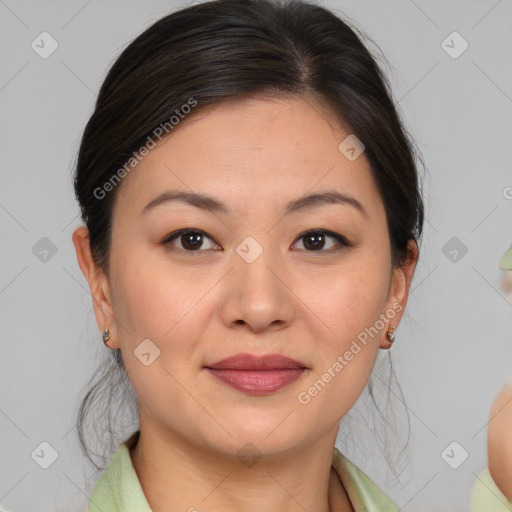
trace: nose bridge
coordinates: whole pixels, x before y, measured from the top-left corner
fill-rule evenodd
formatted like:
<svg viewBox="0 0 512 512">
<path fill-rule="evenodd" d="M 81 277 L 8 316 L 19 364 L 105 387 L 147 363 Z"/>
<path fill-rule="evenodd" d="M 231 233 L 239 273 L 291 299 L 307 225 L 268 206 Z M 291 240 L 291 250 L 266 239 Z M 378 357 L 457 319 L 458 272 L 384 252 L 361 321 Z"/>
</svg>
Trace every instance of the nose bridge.
<svg viewBox="0 0 512 512">
<path fill-rule="evenodd" d="M 281 260 L 279 248 L 270 246 L 271 236 L 260 236 L 256 235 L 246 237 L 236 248 L 233 272 L 234 281 L 236 290 L 232 290 L 233 301 L 228 309 L 231 313 L 230 320 L 238 322 L 242 320 L 254 329 L 261 329 L 277 321 L 281 322 L 290 320 L 292 310 L 288 290 L 285 284 L 283 264 Z"/>
<path fill-rule="evenodd" d="M 236 265 L 236 271 L 242 275 L 243 282 L 254 289 L 271 287 L 274 294 L 277 291 L 276 274 L 281 266 L 278 247 L 272 247 L 270 243 L 271 236 L 256 235 L 252 236 L 249 235 L 237 246 L 236 251 L 237 258 Z"/>
</svg>

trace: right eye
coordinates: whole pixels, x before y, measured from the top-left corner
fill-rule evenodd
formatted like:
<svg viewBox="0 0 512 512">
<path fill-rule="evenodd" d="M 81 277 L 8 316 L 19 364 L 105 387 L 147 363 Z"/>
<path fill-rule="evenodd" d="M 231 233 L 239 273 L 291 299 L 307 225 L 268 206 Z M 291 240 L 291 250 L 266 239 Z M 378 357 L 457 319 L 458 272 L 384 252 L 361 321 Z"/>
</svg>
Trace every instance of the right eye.
<svg viewBox="0 0 512 512">
<path fill-rule="evenodd" d="M 194 252 L 205 252 L 205 250 L 198 250 L 202 247 L 205 238 L 210 240 L 213 242 L 212 238 L 207 235 L 204 231 L 197 229 L 182 229 L 168 234 L 160 243 L 173 252 L 176 250 L 189 253 Z M 176 248 L 170 246 L 175 240 L 179 240 L 181 247 Z"/>
</svg>

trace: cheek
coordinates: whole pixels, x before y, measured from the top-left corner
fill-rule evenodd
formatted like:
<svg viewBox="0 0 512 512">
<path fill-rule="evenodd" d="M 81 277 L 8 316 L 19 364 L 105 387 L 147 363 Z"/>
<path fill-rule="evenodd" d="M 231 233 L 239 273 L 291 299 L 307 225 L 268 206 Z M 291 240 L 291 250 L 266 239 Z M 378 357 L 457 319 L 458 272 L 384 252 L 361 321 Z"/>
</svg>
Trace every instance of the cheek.
<svg viewBox="0 0 512 512">
<path fill-rule="evenodd" d="M 191 367 L 200 364 L 200 355 L 197 342 L 204 328 L 199 319 L 208 317 L 201 299 L 213 284 L 209 283 L 198 284 L 194 282 L 193 272 L 177 272 L 161 261 L 157 261 L 146 251 L 131 251 L 128 257 L 122 259 L 123 265 L 112 265 L 112 269 L 118 269 L 113 276 L 114 306 L 124 363 L 132 385 L 138 398 L 152 414 L 159 416 L 162 422 L 170 422 L 173 414 L 186 418 L 197 413 L 195 403 L 183 389 L 183 385 L 189 382 Z M 146 365 L 141 357 L 144 352 L 149 352 L 150 364 Z M 140 344 L 147 339 L 151 340 L 152 344 Z"/>
<path fill-rule="evenodd" d="M 317 402 L 310 411 L 322 406 L 332 420 L 345 413 L 354 404 L 366 385 L 371 374 L 377 355 L 382 334 L 382 322 L 377 322 L 384 309 L 388 294 L 390 271 L 384 258 L 380 257 L 380 261 L 377 257 L 361 258 L 331 274 L 324 282 L 315 281 L 315 292 L 311 309 L 322 321 L 320 330 L 316 331 L 317 361 L 315 366 L 316 370 L 307 383 Z"/>
<path fill-rule="evenodd" d="M 388 296 L 391 272 L 384 261 L 374 258 L 355 258 L 352 263 L 330 273 L 320 280 L 313 281 L 315 285 L 315 290 L 309 289 L 313 309 L 331 330 L 331 335 L 339 349 L 349 338 L 356 336 L 366 328 L 374 324 L 383 310 Z M 366 264 L 365 261 L 372 261 L 372 264 Z"/>
<path fill-rule="evenodd" d="M 149 339 L 159 348 L 164 359 L 174 362 L 181 352 L 185 351 L 189 354 L 194 348 L 190 341 L 194 339 L 194 331 L 200 327 L 198 320 L 201 316 L 200 302 L 208 283 L 197 283 L 194 278 L 194 272 L 190 269 L 184 271 L 175 267 L 171 268 L 163 258 L 154 258 L 154 250 L 140 249 L 132 250 L 121 259 L 123 265 L 111 266 L 117 270 L 113 276 L 114 310 L 121 327 L 120 337 L 123 349 L 132 350 L 136 348 L 142 340 Z"/>
</svg>

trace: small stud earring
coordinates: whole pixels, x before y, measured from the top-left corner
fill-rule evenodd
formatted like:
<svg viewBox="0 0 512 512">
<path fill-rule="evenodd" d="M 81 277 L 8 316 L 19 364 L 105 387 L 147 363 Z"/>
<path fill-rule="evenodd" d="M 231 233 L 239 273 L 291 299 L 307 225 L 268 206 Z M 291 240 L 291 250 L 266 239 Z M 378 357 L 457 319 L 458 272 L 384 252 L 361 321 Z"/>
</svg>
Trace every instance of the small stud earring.
<svg viewBox="0 0 512 512">
<path fill-rule="evenodd" d="M 388 331 L 387 333 L 387 337 L 390 342 L 393 343 L 395 339 L 395 335 L 393 331 L 395 330 L 395 328 L 394 326 L 390 326 Z"/>
<path fill-rule="evenodd" d="M 110 338 L 110 333 L 108 328 L 103 331 L 102 336 L 105 346 Z"/>
</svg>

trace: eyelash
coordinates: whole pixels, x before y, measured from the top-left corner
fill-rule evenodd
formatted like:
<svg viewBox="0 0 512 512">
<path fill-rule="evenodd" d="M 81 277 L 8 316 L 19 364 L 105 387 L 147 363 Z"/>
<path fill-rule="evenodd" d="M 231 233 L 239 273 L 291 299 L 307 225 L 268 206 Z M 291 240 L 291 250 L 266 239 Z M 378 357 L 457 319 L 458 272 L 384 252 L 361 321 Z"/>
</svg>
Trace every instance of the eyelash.
<svg viewBox="0 0 512 512">
<path fill-rule="evenodd" d="M 337 252 L 345 248 L 353 247 L 352 243 L 348 241 L 345 237 L 337 233 L 328 230 L 318 229 L 310 229 L 298 236 L 296 240 L 298 240 L 314 234 L 322 234 L 335 239 L 339 247 L 326 250 L 318 250 L 318 251 L 303 249 L 307 252 L 312 253 L 329 253 Z M 198 229 L 185 228 L 171 233 L 164 238 L 161 243 L 164 246 L 170 251 L 179 251 L 191 254 L 208 252 L 208 250 L 198 250 L 192 251 L 183 249 L 169 248 L 169 244 L 176 239 L 185 234 L 191 234 L 202 235 L 211 240 L 214 241 L 211 237 L 208 236 L 206 232 Z"/>
</svg>

